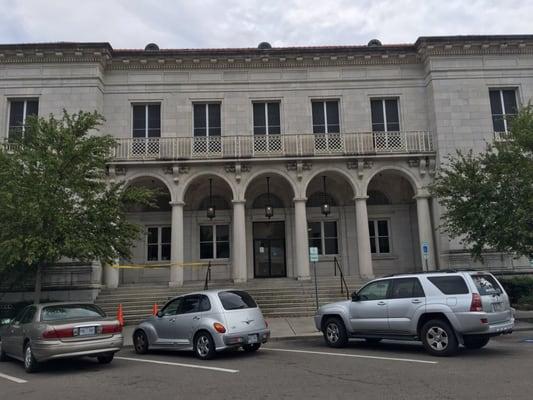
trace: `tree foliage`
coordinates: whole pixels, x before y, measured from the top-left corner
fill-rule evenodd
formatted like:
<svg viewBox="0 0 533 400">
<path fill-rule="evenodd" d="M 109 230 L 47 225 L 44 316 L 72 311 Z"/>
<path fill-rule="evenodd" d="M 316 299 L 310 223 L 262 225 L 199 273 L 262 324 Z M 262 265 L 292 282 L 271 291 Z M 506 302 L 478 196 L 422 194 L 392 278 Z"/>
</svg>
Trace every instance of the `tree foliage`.
<svg viewBox="0 0 533 400">
<path fill-rule="evenodd" d="M 516 117 L 509 121 L 511 126 L 508 139 L 489 144 L 485 152 L 476 155 L 471 151 L 464 153 L 459 151 L 453 156 L 448 157 L 448 163 L 439 172 L 434 183 L 430 186 L 430 190 L 444 208 L 441 227 L 453 237 L 459 237 L 468 247 L 474 258 L 481 259 L 482 253 L 488 249 L 533 257 L 533 107 L 530 105 L 523 108 Z"/>
<path fill-rule="evenodd" d="M 0 151 L 0 266 L 8 267 L 19 266 L 41 269 L 56 263 L 63 258 L 85 261 L 98 260 L 107 263 L 118 257 L 129 257 L 132 242 L 140 235 L 140 227 L 128 221 L 126 215 L 128 205 L 132 203 L 152 204 L 153 193 L 149 190 L 135 187 L 124 187 L 124 183 L 110 183 L 106 176 L 106 164 L 116 143 L 112 137 L 93 134 L 104 120 L 99 113 L 80 112 L 70 115 L 65 111 L 60 119 L 51 116 L 47 119 L 29 117 L 23 139 L 9 145 L 9 150 Z"/>
</svg>

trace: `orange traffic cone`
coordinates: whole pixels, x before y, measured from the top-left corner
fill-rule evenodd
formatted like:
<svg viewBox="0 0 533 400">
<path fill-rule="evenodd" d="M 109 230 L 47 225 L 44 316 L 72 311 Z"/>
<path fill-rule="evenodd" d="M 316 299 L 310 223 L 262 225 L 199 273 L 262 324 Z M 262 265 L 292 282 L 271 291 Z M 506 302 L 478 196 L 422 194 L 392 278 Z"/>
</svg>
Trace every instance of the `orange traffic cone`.
<svg viewBox="0 0 533 400">
<path fill-rule="evenodd" d="M 154 303 L 152 310 L 152 315 L 155 315 L 153 316 L 157 315 L 158 311 L 158 304 L 156 303 Z"/>
<path fill-rule="evenodd" d="M 119 322 L 121 326 L 124 326 L 124 317 L 122 304 L 119 304 L 117 315 L 117 319 Z"/>
</svg>

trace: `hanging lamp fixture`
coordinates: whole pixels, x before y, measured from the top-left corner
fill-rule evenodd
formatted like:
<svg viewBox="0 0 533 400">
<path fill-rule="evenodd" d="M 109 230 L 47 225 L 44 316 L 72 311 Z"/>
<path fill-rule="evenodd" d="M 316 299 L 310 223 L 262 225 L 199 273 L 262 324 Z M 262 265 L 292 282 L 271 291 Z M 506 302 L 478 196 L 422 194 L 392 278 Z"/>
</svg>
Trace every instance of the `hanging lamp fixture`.
<svg viewBox="0 0 533 400">
<path fill-rule="evenodd" d="M 321 206 L 321 212 L 323 215 L 327 217 L 330 213 L 331 211 L 331 207 L 328 201 L 328 196 L 326 188 L 326 177 L 324 174 L 323 179 L 323 195 L 324 197 L 323 202 Z"/>
<path fill-rule="evenodd" d="M 211 220 L 216 216 L 215 205 L 214 207 L 212 192 L 212 178 L 209 178 L 209 205 L 207 209 L 207 217 Z"/>
<path fill-rule="evenodd" d="M 265 215 L 269 220 L 274 214 L 270 196 L 270 177 L 266 177 L 267 185 L 267 203 L 265 206 Z"/>
</svg>

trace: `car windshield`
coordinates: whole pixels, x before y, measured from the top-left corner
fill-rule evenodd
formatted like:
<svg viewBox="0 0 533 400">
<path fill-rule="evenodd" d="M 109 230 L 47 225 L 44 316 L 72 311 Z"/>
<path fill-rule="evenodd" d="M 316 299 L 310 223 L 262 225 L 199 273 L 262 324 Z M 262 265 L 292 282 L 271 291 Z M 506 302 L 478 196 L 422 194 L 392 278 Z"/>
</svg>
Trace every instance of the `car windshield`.
<svg viewBox="0 0 533 400">
<path fill-rule="evenodd" d="M 77 319 L 100 319 L 105 318 L 105 313 L 97 307 L 93 305 L 87 304 L 77 305 L 79 304 L 73 304 L 69 305 L 56 305 L 44 307 L 41 313 L 41 321 L 46 322 L 53 321 Z"/>
<path fill-rule="evenodd" d="M 220 300 L 225 310 L 231 310 L 251 308 L 256 308 L 257 305 L 251 296 L 247 293 L 243 291 L 223 291 L 218 294 Z"/>
<path fill-rule="evenodd" d="M 502 290 L 496 280 L 490 275 L 472 275 L 472 278 L 480 295 L 484 295 L 501 294 Z"/>
</svg>

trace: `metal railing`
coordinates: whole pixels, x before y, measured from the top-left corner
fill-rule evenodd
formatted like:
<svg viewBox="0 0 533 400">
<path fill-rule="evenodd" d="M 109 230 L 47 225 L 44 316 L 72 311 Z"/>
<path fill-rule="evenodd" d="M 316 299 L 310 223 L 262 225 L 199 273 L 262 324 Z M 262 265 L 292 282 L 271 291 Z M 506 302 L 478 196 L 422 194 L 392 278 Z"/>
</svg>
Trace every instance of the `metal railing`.
<svg viewBox="0 0 533 400">
<path fill-rule="evenodd" d="M 339 273 L 341 294 L 344 294 L 344 289 L 348 300 L 350 297 L 350 292 L 345 279 L 344 276 L 342 268 L 336 256 L 333 260 L 334 268 L 334 276 L 337 276 L 337 270 Z"/>
<path fill-rule="evenodd" d="M 367 154 L 421 153 L 434 151 L 433 139 L 430 131 L 401 131 L 397 132 L 379 132 L 308 134 L 252 135 L 197 137 L 126 138 L 119 138 L 113 154 L 114 160 L 144 160 L 148 159 L 169 160 L 215 159 L 234 158 L 304 157 L 315 156 L 345 156 Z"/>
<path fill-rule="evenodd" d="M 204 284 L 204 290 L 208 290 L 209 288 L 209 282 L 211 279 L 211 261 L 209 261 L 207 266 L 205 279 Z"/>
</svg>

